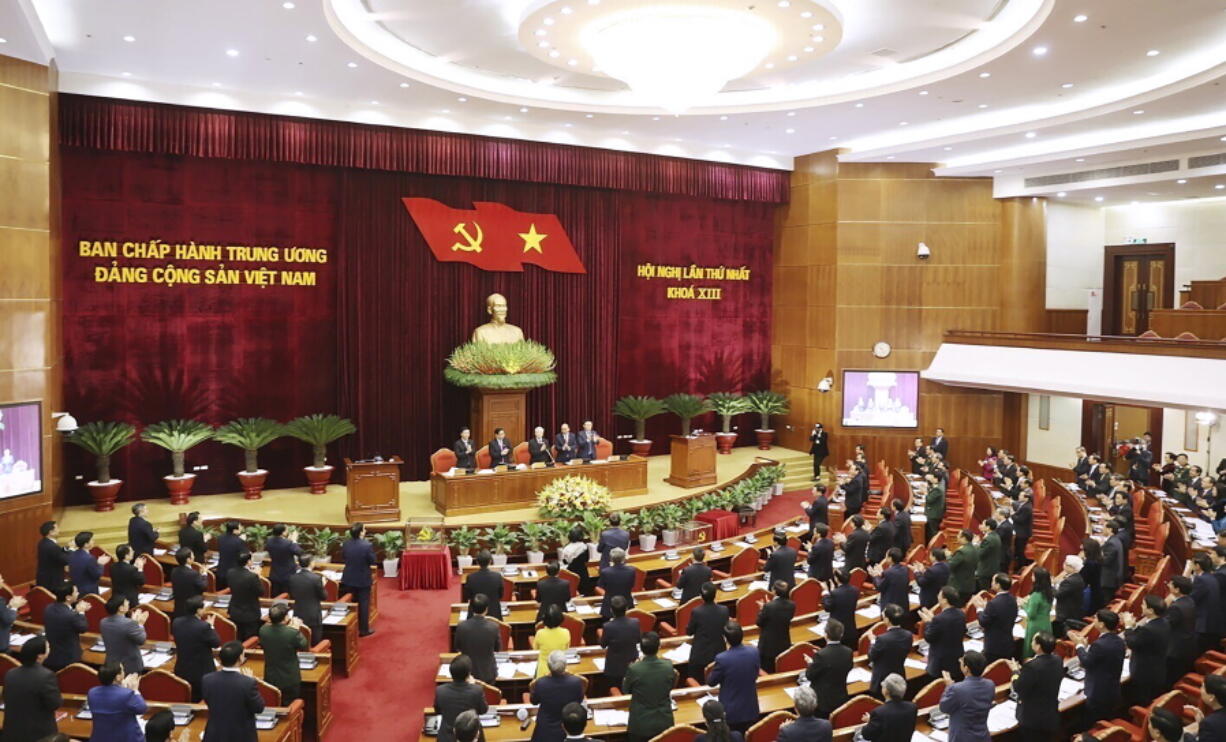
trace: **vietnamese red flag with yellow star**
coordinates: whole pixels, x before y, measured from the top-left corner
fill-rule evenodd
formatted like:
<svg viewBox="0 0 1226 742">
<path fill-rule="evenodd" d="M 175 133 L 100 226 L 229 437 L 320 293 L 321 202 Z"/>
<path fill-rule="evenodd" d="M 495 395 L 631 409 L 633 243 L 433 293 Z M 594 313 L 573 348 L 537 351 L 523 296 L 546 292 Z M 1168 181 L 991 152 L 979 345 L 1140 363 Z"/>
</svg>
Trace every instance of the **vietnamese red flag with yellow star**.
<svg viewBox="0 0 1226 742">
<path fill-rule="evenodd" d="M 406 197 L 403 202 L 437 260 L 445 262 L 465 262 L 487 271 L 522 271 L 525 262 L 551 271 L 569 273 L 586 273 L 586 269 L 556 215 L 521 212 L 499 203 L 473 202 L 474 209 L 455 209 L 430 198 Z"/>
</svg>

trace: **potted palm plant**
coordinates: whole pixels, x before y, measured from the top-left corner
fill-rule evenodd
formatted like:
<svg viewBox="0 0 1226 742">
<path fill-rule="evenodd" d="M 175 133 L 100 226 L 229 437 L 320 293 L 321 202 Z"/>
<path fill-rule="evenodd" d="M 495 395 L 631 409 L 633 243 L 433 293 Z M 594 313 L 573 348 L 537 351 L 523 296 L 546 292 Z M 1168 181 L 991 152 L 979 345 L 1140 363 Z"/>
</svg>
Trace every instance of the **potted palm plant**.
<svg viewBox="0 0 1226 742">
<path fill-rule="evenodd" d="M 689 437 L 691 433 L 691 422 L 694 417 L 708 412 L 712 410 L 711 402 L 699 395 L 684 393 L 676 393 L 665 398 L 662 402 L 666 410 L 680 418 L 682 427 L 682 436 Z"/>
<path fill-rule="evenodd" d="M 525 547 L 528 563 L 539 564 L 545 561 L 544 556 L 545 548 L 554 535 L 550 525 L 542 522 L 528 521 L 521 525 L 520 530 Z"/>
<path fill-rule="evenodd" d="M 730 454 L 738 436 L 731 429 L 732 417 L 750 411 L 749 403 L 747 399 L 739 393 L 717 392 L 710 395 L 709 400 L 713 409 L 721 419 L 721 430 L 715 434 L 719 454 Z"/>
<path fill-rule="evenodd" d="M 787 414 L 789 410 L 788 399 L 782 394 L 768 390 L 752 392 L 746 396 L 750 406 L 750 410 L 759 414 L 761 419 L 761 427 L 755 430 L 759 449 L 767 450 L 771 448 L 775 434 L 774 429 L 770 427 L 770 419 L 771 415 Z"/>
<path fill-rule="evenodd" d="M 493 566 L 500 567 L 507 565 L 509 554 L 519 540 L 519 534 L 502 523 L 492 528 L 484 529 L 484 537 L 493 552 Z"/>
<path fill-rule="evenodd" d="M 261 499 L 261 495 L 268 472 L 258 467 L 258 449 L 285 435 L 285 428 L 277 421 L 265 418 L 239 418 L 218 428 L 214 436 L 221 443 L 235 446 L 244 450 L 245 466 L 237 475 L 243 488 L 245 499 L 252 500 Z"/>
<path fill-rule="evenodd" d="M 471 566 L 473 562 L 472 550 L 476 547 L 479 541 L 479 532 L 465 526 L 451 531 L 447 535 L 447 542 L 454 550 L 456 554 L 457 566 L 461 570 Z"/>
<path fill-rule="evenodd" d="M 405 547 L 405 538 L 403 532 L 399 530 L 390 530 L 372 534 L 370 539 L 377 550 L 381 553 L 384 572 L 385 577 L 397 577 L 400 563 L 400 557 Z"/>
<path fill-rule="evenodd" d="M 116 499 L 123 482 L 119 479 L 112 479 L 110 469 L 110 457 L 135 440 L 135 426 L 125 422 L 92 422 L 82 425 L 66 439 L 95 456 L 96 479 L 87 483 L 88 490 L 94 503 L 94 511 L 104 512 L 113 510 Z"/>
<path fill-rule="evenodd" d="M 328 444 L 357 431 L 352 422 L 336 415 L 313 414 L 299 417 L 286 423 L 285 428 L 287 434 L 311 445 L 313 452 L 313 465 L 304 468 L 309 485 L 311 494 L 324 494 L 328 483 L 335 467 L 326 464 L 326 448 Z"/>
<path fill-rule="evenodd" d="M 179 505 L 188 503 L 196 474 L 185 473 L 185 455 L 188 450 L 213 437 L 215 430 L 212 426 L 197 420 L 176 419 L 148 425 L 141 433 L 141 440 L 171 451 L 173 473 L 163 478 L 169 491 L 171 504 Z"/>
<path fill-rule="evenodd" d="M 652 442 L 646 438 L 645 425 L 647 420 L 666 411 L 661 401 L 655 397 L 647 396 L 624 396 L 617 400 L 613 409 L 614 415 L 634 421 L 634 438 L 630 441 L 633 454 L 646 457 L 650 455 Z"/>
</svg>

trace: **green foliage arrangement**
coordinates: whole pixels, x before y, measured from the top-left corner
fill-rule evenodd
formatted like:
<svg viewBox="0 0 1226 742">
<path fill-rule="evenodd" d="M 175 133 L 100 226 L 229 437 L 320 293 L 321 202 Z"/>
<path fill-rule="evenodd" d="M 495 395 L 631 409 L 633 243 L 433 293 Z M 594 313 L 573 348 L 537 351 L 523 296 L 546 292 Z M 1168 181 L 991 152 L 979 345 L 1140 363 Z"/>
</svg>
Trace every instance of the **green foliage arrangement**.
<svg viewBox="0 0 1226 742">
<path fill-rule="evenodd" d="M 483 533 L 484 539 L 496 554 L 508 554 L 520 540 L 520 535 L 518 531 L 513 531 L 504 524 L 500 524 L 492 528 L 485 529 Z"/>
<path fill-rule="evenodd" d="M 656 508 L 656 517 L 660 529 L 672 531 L 678 529 L 681 524 L 691 519 L 693 512 L 687 512 L 688 507 L 684 509 L 681 505 L 673 503 L 670 503 L 661 505 Z M 688 505 L 693 499 L 684 502 Z"/>
<path fill-rule="evenodd" d="M 759 414 L 761 419 L 761 425 L 760 430 L 770 430 L 770 416 L 775 415 L 787 414 L 789 410 L 789 404 L 786 395 L 767 390 L 762 390 L 750 393 L 746 397 L 750 405 L 750 410 Z"/>
<path fill-rule="evenodd" d="M 594 542 L 598 540 L 602 531 L 608 527 L 608 521 L 603 512 L 587 511 L 579 515 L 579 522 L 585 533 L 586 537 L 589 542 Z"/>
<path fill-rule="evenodd" d="M 665 398 L 662 402 L 666 410 L 680 418 L 682 425 L 682 436 L 689 436 L 692 418 L 712 410 L 711 402 L 699 395 L 683 393 L 676 393 Z"/>
<path fill-rule="evenodd" d="M 218 428 L 214 435 L 219 442 L 240 448 L 245 452 L 245 473 L 255 473 L 258 469 L 258 450 L 286 434 L 285 426 L 274 420 L 263 418 L 239 418 Z"/>
<path fill-rule="evenodd" d="M 257 523 L 247 526 L 243 531 L 243 536 L 252 551 L 260 551 L 264 549 L 267 540 L 271 534 L 271 526 Z"/>
<path fill-rule="evenodd" d="M 141 433 L 141 439 L 170 451 L 172 456 L 173 473 L 174 477 L 183 477 L 185 473 L 185 455 L 188 450 L 213 437 L 215 429 L 205 423 L 195 420 L 176 419 L 150 424 Z"/>
<path fill-rule="evenodd" d="M 337 550 L 343 540 L 343 536 L 337 531 L 327 528 L 321 528 L 308 532 L 303 532 L 301 538 L 303 545 L 307 547 L 308 551 L 319 557 L 327 559 Z"/>
<path fill-rule="evenodd" d="M 537 494 L 538 512 L 543 519 L 568 519 L 581 518 L 590 513 L 602 514 L 608 511 L 613 496 L 608 488 L 587 477 L 579 475 L 570 475 L 552 480 L 539 490 Z"/>
<path fill-rule="evenodd" d="M 337 439 L 356 432 L 356 428 L 350 420 L 334 415 L 314 414 L 295 418 L 284 425 L 285 433 L 312 446 L 314 467 L 321 468 L 325 466 L 326 458 L 326 446 Z"/>
<path fill-rule="evenodd" d="M 613 409 L 614 415 L 632 420 L 635 427 L 634 440 L 641 441 L 646 439 L 645 426 L 646 421 L 651 418 L 667 411 L 660 399 L 649 396 L 631 396 L 623 397 L 617 400 Z"/>
<path fill-rule="evenodd" d="M 556 360 L 552 352 L 542 344 L 528 339 L 519 342 L 494 344 L 481 342 L 468 342 L 456 348 L 448 359 L 448 365 L 444 372 L 445 380 L 456 386 L 495 389 L 531 389 L 556 382 Z"/>
<path fill-rule="evenodd" d="M 544 551 L 549 543 L 554 540 L 555 534 L 551 525 L 547 523 L 529 521 L 523 523 L 520 528 L 521 536 L 527 550 L 532 551 Z"/>
<path fill-rule="evenodd" d="M 389 530 L 387 531 L 371 534 L 370 539 L 372 543 L 384 559 L 394 559 L 398 558 L 405 548 L 405 541 L 403 532 L 399 530 Z"/>
<path fill-rule="evenodd" d="M 712 408 L 721 419 L 721 433 L 731 433 L 731 423 L 734 416 L 750 411 L 750 402 L 739 393 L 717 392 L 711 394 L 708 398 Z"/>
<path fill-rule="evenodd" d="M 480 541 L 480 535 L 477 531 L 465 526 L 448 532 L 446 539 L 449 545 L 455 548 L 457 555 L 466 555 L 470 554 Z"/>
<path fill-rule="evenodd" d="M 94 456 L 98 483 L 111 483 L 110 462 L 111 456 L 134 441 L 136 433 L 134 425 L 124 422 L 90 422 L 81 426 L 66 439 Z"/>
</svg>

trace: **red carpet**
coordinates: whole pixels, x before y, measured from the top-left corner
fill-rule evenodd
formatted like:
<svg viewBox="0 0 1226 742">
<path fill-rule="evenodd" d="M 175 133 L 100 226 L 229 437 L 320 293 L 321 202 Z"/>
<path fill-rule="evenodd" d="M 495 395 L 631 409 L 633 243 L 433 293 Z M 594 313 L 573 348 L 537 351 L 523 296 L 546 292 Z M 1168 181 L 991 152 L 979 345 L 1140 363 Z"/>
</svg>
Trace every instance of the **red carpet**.
<svg viewBox="0 0 1226 742">
<path fill-rule="evenodd" d="M 352 677 L 334 679 L 332 698 L 335 719 L 326 739 L 343 740 L 359 736 L 366 742 L 400 742 L 417 737 L 423 721 L 422 709 L 432 704 L 439 654 L 449 650 L 448 610 L 451 604 L 459 601 L 459 581 L 448 590 L 434 591 L 424 590 L 400 591 L 396 580 L 383 578 L 380 582 L 379 604 L 380 612 L 374 636 L 362 640 L 360 663 Z M 757 525 L 741 531 L 763 528 L 799 515 L 799 503 L 809 497 L 807 490 L 776 497 L 759 513 Z"/>
</svg>

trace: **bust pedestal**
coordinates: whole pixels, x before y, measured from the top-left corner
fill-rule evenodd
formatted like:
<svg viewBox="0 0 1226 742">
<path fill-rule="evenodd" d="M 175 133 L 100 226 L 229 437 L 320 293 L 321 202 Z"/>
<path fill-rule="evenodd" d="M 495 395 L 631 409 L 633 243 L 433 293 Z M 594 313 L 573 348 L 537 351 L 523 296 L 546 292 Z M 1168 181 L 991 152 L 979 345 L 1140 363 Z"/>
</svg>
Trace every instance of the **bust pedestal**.
<svg viewBox="0 0 1226 742">
<path fill-rule="evenodd" d="M 470 391 L 471 432 L 477 448 L 486 445 L 494 436 L 494 430 L 499 427 L 504 428 L 512 445 L 526 440 L 526 400 L 527 390 L 500 390 L 473 388 Z"/>
</svg>

